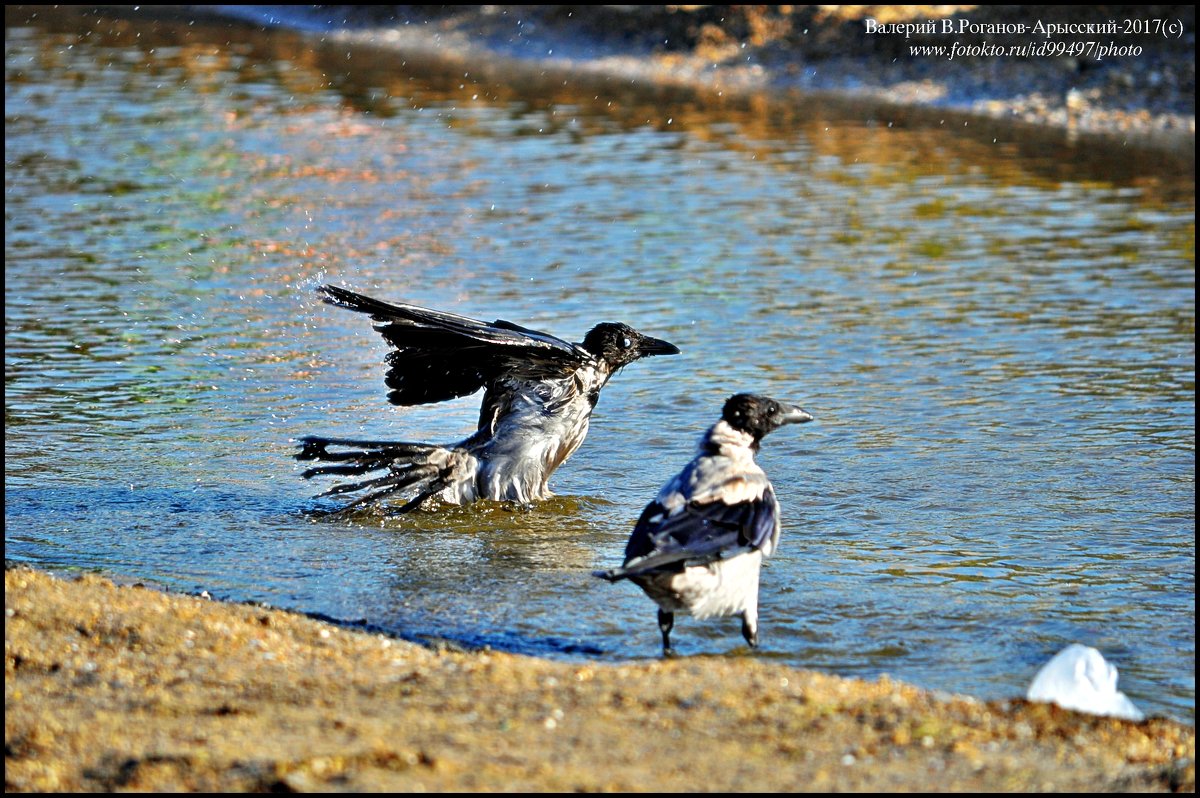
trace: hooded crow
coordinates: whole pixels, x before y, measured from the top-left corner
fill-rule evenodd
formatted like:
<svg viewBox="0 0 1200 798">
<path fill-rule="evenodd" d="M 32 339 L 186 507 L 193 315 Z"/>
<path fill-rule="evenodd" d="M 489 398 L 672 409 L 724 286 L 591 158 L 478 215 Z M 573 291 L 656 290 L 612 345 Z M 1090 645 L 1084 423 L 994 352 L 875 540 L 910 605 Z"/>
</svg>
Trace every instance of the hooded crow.
<svg viewBox="0 0 1200 798">
<path fill-rule="evenodd" d="M 307 469 L 302 476 L 334 475 L 353 476 L 383 472 L 372 479 L 341 484 L 321 495 L 358 494 L 346 510 L 405 491 L 413 495 L 398 511 L 407 512 L 434 496 L 449 504 L 465 504 L 481 499 L 527 503 L 553 496 L 546 485 L 552 473 L 582 444 L 602 388 L 618 369 L 646 356 L 678 354 L 678 347 L 618 323 L 599 323 L 577 344 L 503 320 L 487 323 L 458 315 L 405 304 L 390 304 L 330 284 L 320 287 L 325 303 L 370 315 L 376 329 L 394 349 L 386 356 L 388 399 L 393 405 L 408 406 L 445 401 L 484 389 L 477 431 L 463 441 L 449 445 L 312 437 L 303 437 L 297 459 L 336 463 Z"/>
<path fill-rule="evenodd" d="M 743 636 L 751 647 L 757 646 L 759 577 L 762 560 L 774 552 L 780 533 L 779 507 L 770 481 L 754 459 L 764 436 L 783 425 L 813 421 L 813 417 L 799 407 L 755 394 L 736 394 L 725 403 L 721 419 L 702 436 L 696 456 L 643 511 L 627 544 L 623 567 L 593 574 L 611 581 L 629 578 L 659 605 L 658 620 L 665 656 L 672 653 L 669 637 L 676 611 L 687 611 L 699 619 L 741 614 Z"/>
</svg>

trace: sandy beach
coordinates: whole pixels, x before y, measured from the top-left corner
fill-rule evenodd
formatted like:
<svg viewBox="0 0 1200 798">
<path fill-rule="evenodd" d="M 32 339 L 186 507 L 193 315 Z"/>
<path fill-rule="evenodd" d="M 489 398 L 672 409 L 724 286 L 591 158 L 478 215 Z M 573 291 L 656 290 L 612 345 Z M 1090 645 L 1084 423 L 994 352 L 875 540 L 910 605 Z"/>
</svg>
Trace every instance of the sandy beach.
<svg viewBox="0 0 1200 798">
<path fill-rule="evenodd" d="M 1195 729 L 1155 717 L 1139 723 L 1084 715 L 1021 700 L 987 703 L 925 691 L 889 680 L 859 681 L 740 658 L 702 657 L 613 665 L 567 664 L 490 652 L 437 651 L 390 638 L 345 629 L 291 613 L 121 585 L 91 575 L 67 581 L 22 567 L 5 571 L 5 791 L 1188 791 L 1195 791 Z"/>
</svg>

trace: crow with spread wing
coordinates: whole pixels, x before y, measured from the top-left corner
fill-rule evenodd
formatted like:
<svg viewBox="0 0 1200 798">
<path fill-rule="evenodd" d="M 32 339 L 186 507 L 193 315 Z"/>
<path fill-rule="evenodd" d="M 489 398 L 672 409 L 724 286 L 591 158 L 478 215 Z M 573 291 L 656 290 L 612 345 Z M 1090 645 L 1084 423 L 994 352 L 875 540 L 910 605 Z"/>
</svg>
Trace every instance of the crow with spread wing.
<svg viewBox="0 0 1200 798">
<path fill-rule="evenodd" d="M 321 495 L 355 495 L 347 510 L 398 494 L 409 497 L 398 511 L 408 511 L 435 497 L 449 504 L 463 504 L 482 499 L 527 503 L 551 497 L 547 484 L 552 473 L 583 443 L 600 391 L 617 370 L 645 356 L 677 354 L 679 348 L 619 323 L 599 323 L 577 344 L 502 320 L 487 323 L 458 315 L 405 304 L 388 303 L 328 284 L 320 288 L 326 303 L 369 315 L 383 338 L 394 348 L 386 357 L 388 398 L 393 405 L 407 406 L 440 402 L 484 390 L 477 430 L 462 442 L 445 446 L 407 442 L 386 442 L 312 436 L 303 438 L 297 459 L 330 463 L 305 470 L 304 477 L 331 475 L 354 477 L 377 473 L 368 479 L 340 484 Z"/>
</svg>

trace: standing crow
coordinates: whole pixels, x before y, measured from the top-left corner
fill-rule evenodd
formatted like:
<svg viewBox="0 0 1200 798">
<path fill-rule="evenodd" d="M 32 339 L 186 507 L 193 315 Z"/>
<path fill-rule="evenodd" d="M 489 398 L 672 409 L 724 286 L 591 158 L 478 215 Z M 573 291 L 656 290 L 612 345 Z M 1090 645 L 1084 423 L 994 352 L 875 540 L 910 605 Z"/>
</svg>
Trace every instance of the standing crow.
<svg viewBox="0 0 1200 798">
<path fill-rule="evenodd" d="M 698 454 L 643 511 L 627 545 L 623 567 L 593 574 L 613 582 L 628 577 L 657 603 L 664 655 L 672 653 L 669 638 L 676 611 L 687 611 L 699 619 L 741 614 L 743 636 L 751 647 L 757 646 L 759 573 L 763 559 L 774 553 L 780 533 L 779 507 L 770 481 L 753 459 L 764 436 L 783 425 L 814 420 L 804 409 L 762 396 L 737 393 L 725 403 L 721 418 L 700 440 Z"/>
</svg>

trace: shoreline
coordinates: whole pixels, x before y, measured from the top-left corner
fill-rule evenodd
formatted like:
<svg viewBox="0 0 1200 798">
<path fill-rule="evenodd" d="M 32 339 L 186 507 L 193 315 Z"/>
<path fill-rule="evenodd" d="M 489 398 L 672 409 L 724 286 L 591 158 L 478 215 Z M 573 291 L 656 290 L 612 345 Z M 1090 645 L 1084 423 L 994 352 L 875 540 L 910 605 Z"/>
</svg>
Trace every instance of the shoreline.
<svg viewBox="0 0 1200 798">
<path fill-rule="evenodd" d="M 882 677 L 875 681 L 850 679 L 739 657 L 696 657 L 618 664 L 562 663 L 489 651 L 436 650 L 377 634 L 355 631 L 290 612 L 171 594 L 90 575 L 67 581 L 24 566 L 5 569 L 5 662 L 6 791 L 214 790 L 332 790 L 721 791 L 912 790 L 1195 791 L 1195 730 L 1160 716 L 1137 722 L 1085 715 L 1020 699 L 987 702 L 923 690 Z"/>
<path fill-rule="evenodd" d="M 306 48 L 326 72 L 349 63 L 386 83 L 388 71 L 429 71 L 443 81 L 517 88 L 503 96 L 556 98 L 564 91 L 573 98 L 633 93 L 692 108 L 736 108 L 753 119 L 773 107 L 800 120 L 825 114 L 868 126 L 957 130 L 969 141 L 1048 156 L 1044 163 L 1090 180 L 1109 173 L 1119 183 L 1195 174 L 1195 67 L 1193 27 L 1184 39 L 1148 49 L 1144 58 L 1106 59 L 1097 66 L 1070 59 L 964 59 L 945 64 L 904 55 L 905 40 L 865 34 L 865 18 L 959 19 L 969 12 L 972 24 L 994 24 L 1038 14 L 1090 13 L 1091 8 L 1022 6 L 591 6 L 319 6 L 170 6 L 6 7 L 6 25 L 40 24 L 61 32 L 90 31 L 102 38 L 145 30 L 162 46 L 184 46 L 197 31 L 209 43 L 275 42 L 264 50 Z M 1193 6 L 1103 6 L 1107 13 L 1180 13 L 1194 27 Z M 671 118 L 643 120 L 664 129 Z"/>
<path fill-rule="evenodd" d="M 278 6 L 247 6 L 207 12 L 215 18 L 311 33 L 330 33 L 347 41 L 474 63 L 506 61 L 555 74 L 615 78 L 655 85 L 677 85 L 716 93 L 795 92 L 840 101 L 967 115 L 995 122 L 1007 122 L 1167 149 L 1194 147 L 1195 121 L 1194 7 L 1186 6 L 1045 7 L 1041 6 L 451 6 L 328 6 L 316 13 Z M 1029 32 L 996 35 L 995 31 L 1088 21 L 1102 11 L 1104 16 L 1135 21 L 1155 14 L 1184 28 L 1177 39 L 1111 35 L 1105 46 L 1140 54 L 1104 58 L 1084 41 L 1033 40 Z M 890 25 L 932 26 L 936 23 L 969 27 L 966 33 L 867 34 L 867 19 Z M 950 45 L 971 52 L 1013 51 L 1014 55 L 916 56 L 912 48 L 944 48 Z M 1073 46 L 1087 49 L 1091 56 L 1033 56 L 1039 48 L 1051 53 Z M 199 7 L 181 6 L 185 14 L 203 13 Z"/>
</svg>

